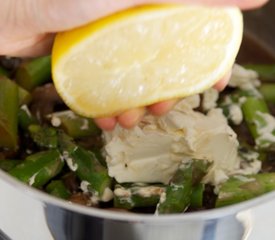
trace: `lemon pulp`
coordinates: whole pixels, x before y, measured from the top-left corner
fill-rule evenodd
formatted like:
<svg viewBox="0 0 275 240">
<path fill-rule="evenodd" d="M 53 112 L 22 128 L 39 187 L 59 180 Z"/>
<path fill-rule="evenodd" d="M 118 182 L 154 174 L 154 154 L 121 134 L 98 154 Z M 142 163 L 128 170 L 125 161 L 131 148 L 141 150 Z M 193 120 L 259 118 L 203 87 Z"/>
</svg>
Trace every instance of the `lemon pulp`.
<svg viewBox="0 0 275 240">
<path fill-rule="evenodd" d="M 146 6 L 127 10 L 107 17 L 70 31 L 58 34 L 55 40 L 52 55 L 52 61 L 53 80 L 58 92 L 69 107 L 76 112 L 87 117 L 99 117 L 115 115 L 128 109 L 148 105 L 159 101 L 187 96 L 201 92 L 210 87 L 225 75 L 232 66 L 240 46 L 243 28 L 241 12 L 236 8 L 211 8 L 199 6 L 159 5 L 155 6 Z"/>
</svg>

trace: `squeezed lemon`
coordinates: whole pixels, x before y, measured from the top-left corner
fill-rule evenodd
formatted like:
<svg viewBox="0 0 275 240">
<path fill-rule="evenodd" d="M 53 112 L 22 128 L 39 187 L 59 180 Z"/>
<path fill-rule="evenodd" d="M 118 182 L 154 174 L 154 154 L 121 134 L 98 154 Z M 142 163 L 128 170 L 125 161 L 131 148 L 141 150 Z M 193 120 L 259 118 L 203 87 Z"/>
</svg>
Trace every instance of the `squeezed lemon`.
<svg viewBox="0 0 275 240">
<path fill-rule="evenodd" d="M 87 117 L 99 117 L 115 115 L 128 109 L 144 106 L 168 99 L 184 97 L 201 92 L 212 86 L 230 70 L 234 62 L 240 46 L 243 30 L 242 14 L 238 8 L 231 7 L 225 8 L 215 8 L 185 5 L 156 5 L 133 8 L 111 15 L 89 24 L 69 31 L 57 34 L 52 51 L 52 70 L 54 83 L 57 90 L 67 105 L 75 112 Z"/>
</svg>

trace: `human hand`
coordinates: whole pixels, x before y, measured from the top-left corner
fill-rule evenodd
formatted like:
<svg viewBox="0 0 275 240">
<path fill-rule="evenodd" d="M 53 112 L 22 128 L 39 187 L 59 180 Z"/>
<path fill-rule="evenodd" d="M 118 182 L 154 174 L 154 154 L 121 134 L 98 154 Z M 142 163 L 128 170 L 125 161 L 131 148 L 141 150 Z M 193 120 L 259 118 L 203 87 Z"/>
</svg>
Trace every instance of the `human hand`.
<svg viewBox="0 0 275 240">
<path fill-rule="evenodd" d="M 243 9 L 247 9 L 261 6 L 269 0 L 242 0 L 238 1 L 234 0 L 144 0 L 123 0 L 119 1 L 108 0 L 104 1 L 96 0 L 80 0 L 76 2 L 73 0 L 39 0 L 33 1 L 23 0 L 19 1 L 15 0 L 7 0 L 0 3 L 0 55 L 5 55 L 26 57 L 43 55 L 50 53 L 55 33 L 77 27 L 112 13 L 123 9 L 148 3 L 157 3 L 172 2 L 198 4 L 204 4 L 220 6 L 225 5 L 236 5 Z M 94 119 L 98 126 L 106 130 L 112 130 L 117 123 L 126 128 L 130 128 L 137 124 L 145 112 L 145 108 L 139 108 L 127 111 L 115 117 L 103 118 Z M 148 111 L 155 115 L 162 115 L 169 111 L 176 102 L 175 100 L 168 101 L 157 103 L 147 107 Z M 221 91 L 226 85 L 229 79 L 230 73 L 214 86 Z"/>
</svg>

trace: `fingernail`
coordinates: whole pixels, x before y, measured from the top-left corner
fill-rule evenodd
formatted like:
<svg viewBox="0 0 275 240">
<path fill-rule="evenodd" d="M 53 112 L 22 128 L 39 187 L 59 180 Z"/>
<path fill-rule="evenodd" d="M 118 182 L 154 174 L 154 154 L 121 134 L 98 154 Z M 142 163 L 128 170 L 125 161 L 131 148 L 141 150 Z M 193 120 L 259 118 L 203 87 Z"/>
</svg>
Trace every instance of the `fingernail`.
<svg viewBox="0 0 275 240">
<path fill-rule="evenodd" d="M 119 115 L 117 119 L 119 124 L 124 128 L 128 129 L 132 128 L 137 125 L 144 115 L 145 113 L 145 108 L 139 108 L 135 109 L 132 109 L 125 112 L 120 115 Z"/>
<path fill-rule="evenodd" d="M 165 101 L 154 104 L 148 107 L 148 109 L 150 112 L 152 114 L 156 116 L 160 116 L 165 114 L 170 111 L 173 107 L 178 101 L 179 100 L 167 100 L 169 101 Z"/>
<path fill-rule="evenodd" d="M 107 118 L 98 118 L 94 119 L 95 124 L 100 128 L 103 130 L 108 131 L 112 131 L 115 127 L 117 122 L 116 119 L 117 118 L 111 117 Z"/>
</svg>

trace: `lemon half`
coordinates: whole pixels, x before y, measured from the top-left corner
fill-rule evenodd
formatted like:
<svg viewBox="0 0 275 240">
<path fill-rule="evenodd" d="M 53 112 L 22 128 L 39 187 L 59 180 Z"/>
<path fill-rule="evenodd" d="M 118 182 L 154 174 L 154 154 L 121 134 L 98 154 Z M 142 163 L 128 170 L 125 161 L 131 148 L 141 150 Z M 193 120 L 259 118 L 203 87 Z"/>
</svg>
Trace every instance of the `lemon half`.
<svg viewBox="0 0 275 240">
<path fill-rule="evenodd" d="M 57 34 L 52 51 L 52 71 L 54 83 L 57 90 L 67 105 L 77 113 L 87 117 L 99 117 L 115 115 L 129 109 L 147 105 L 160 101 L 187 96 L 201 92 L 212 86 L 230 70 L 234 62 L 240 46 L 243 30 L 243 24 L 242 15 L 239 9 L 233 7 L 223 8 L 212 8 L 199 6 L 157 5 L 133 8 L 101 19 L 79 28 Z"/>
</svg>

